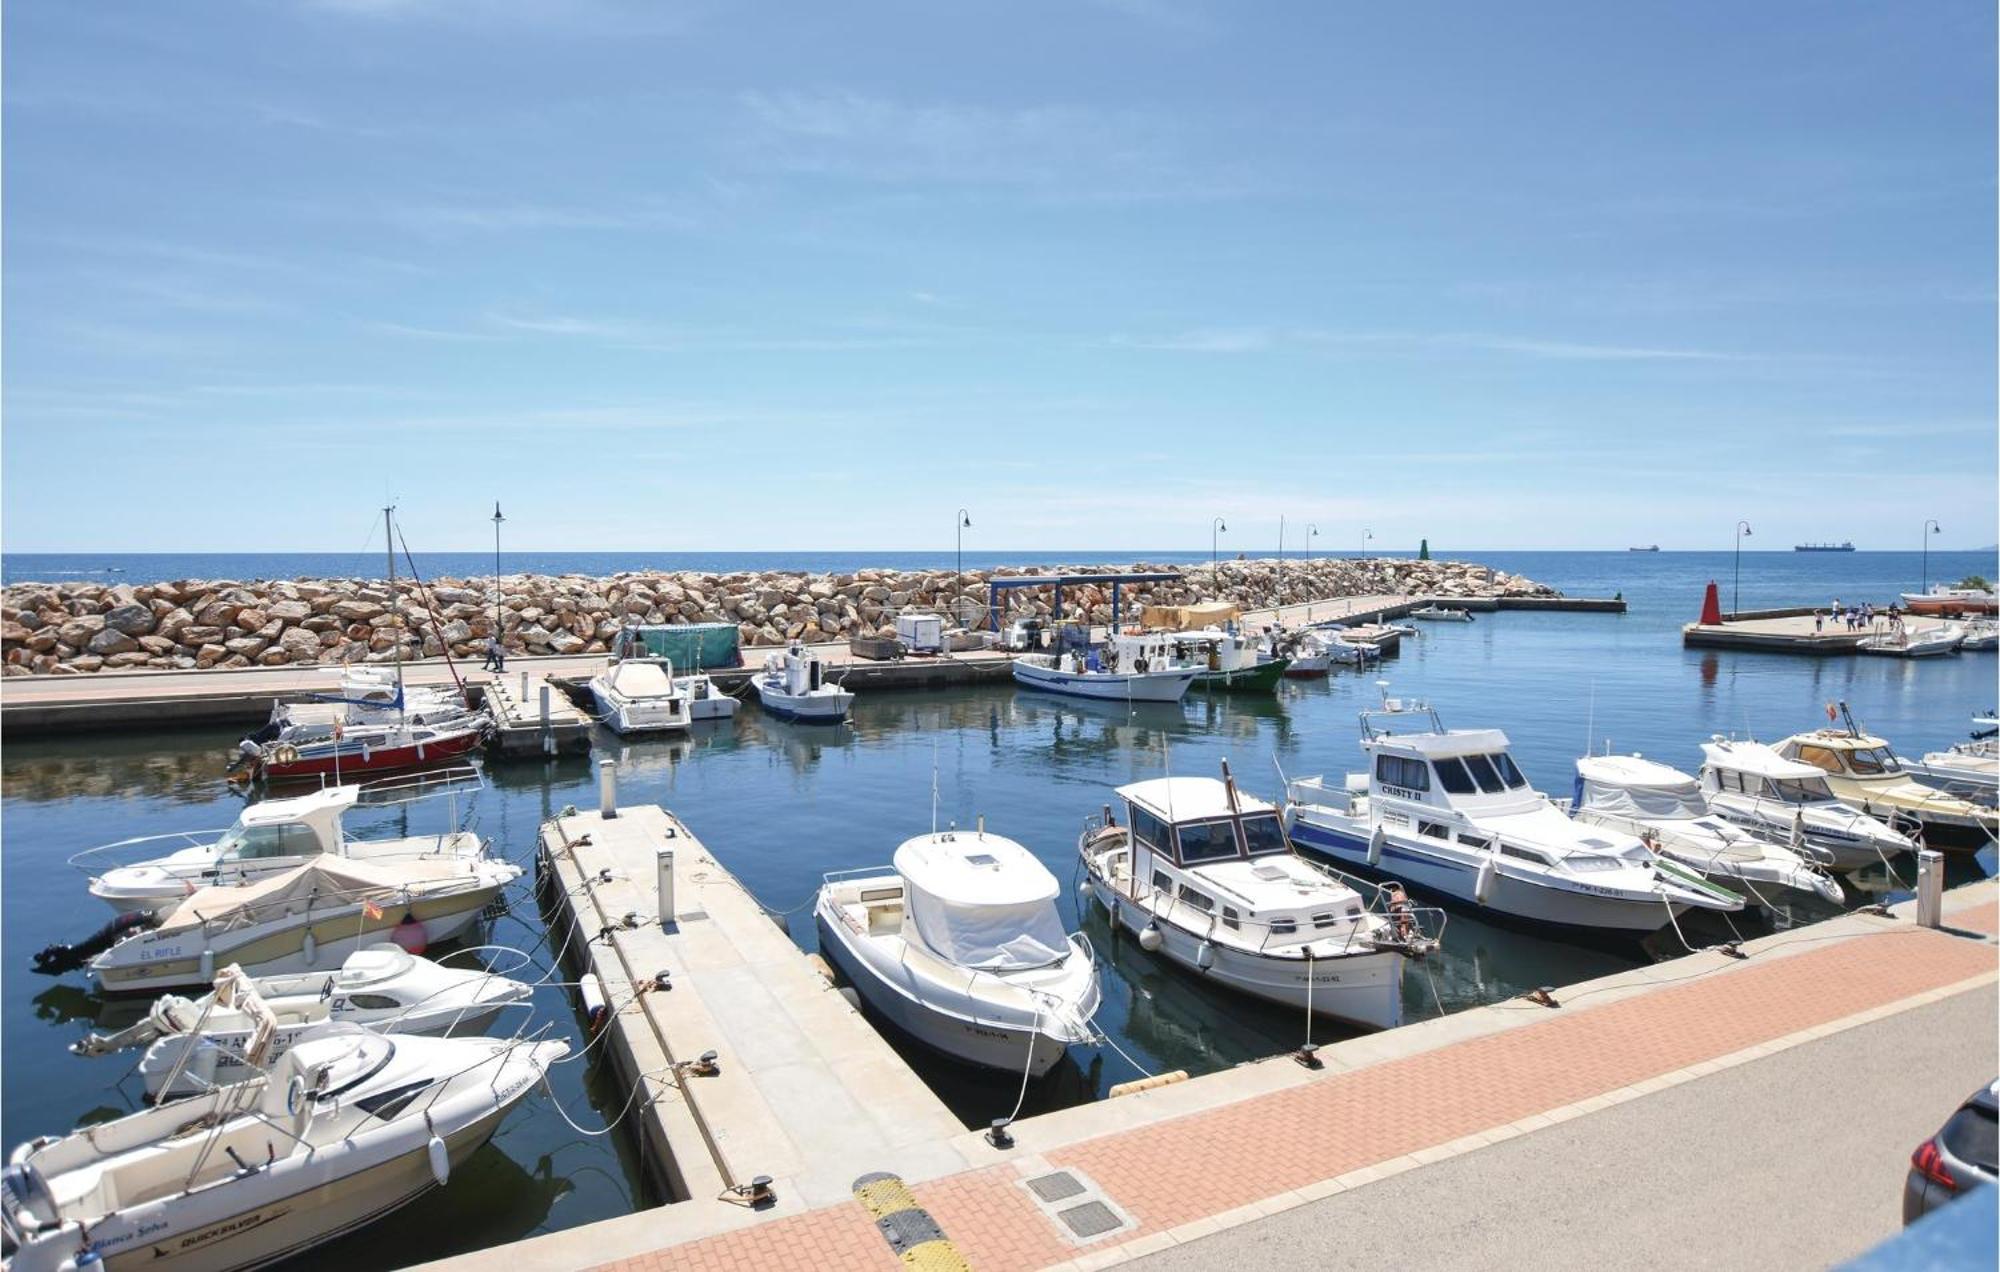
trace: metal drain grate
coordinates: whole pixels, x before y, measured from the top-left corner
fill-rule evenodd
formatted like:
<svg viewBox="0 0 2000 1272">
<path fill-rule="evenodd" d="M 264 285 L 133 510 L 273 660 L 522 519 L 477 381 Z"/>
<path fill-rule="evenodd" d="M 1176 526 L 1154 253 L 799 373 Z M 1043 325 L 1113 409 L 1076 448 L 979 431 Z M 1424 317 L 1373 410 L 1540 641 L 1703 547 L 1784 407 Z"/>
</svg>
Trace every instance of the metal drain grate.
<svg viewBox="0 0 2000 1272">
<path fill-rule="evenodd" d="M 1057 1212 L 1057 1216 L 1077 1238 L 1086 1240 L 1113 1232 L 1125 1226 L 1124 1221 L 1102 1201 L 1093 1200 Z"/>
<path fill-rule="evenodd" d="M 1029 1179 L 1027 1185 L 1039 1199 L 1045 1202 L 1056 1202 L 1075 1196 L 1085 1191 L 1085 1185 L 1069 1172 L 1061 1171 Z"/>
</svg>

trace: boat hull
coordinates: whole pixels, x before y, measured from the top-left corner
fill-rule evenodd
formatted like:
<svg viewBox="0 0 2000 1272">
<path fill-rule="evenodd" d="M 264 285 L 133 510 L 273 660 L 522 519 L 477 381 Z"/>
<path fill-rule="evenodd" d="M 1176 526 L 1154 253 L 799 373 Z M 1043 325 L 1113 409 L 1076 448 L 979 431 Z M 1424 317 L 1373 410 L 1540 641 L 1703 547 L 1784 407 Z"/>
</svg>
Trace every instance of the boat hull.
<svg viewBox="0 0 2000 1272">
<path fill-rule="evenodd" d="M 468 754 L 479 746 L 484 737 L 483 729 L 473 729 L 425 742 L 387 747 L 374 747 L 346 739 L 325 748 L 302 753 L 298 759 L 282 762 L 266 757 L 259 766 L 266 780 L 283 781 L 322 775 L 370 773 L 413 768 Z"/>
<path fill-rule="evenodd" d="M 757 688 L 761 706 L 767 713 L 779 718 L 804 723 L 837 724 L 847 717 L 852 698 L 852 694 L 830 695 L 792 695 L 769 689 L 760 684 Z"/>
<path fill-rule="evenodd" d="M 1032 1077 L 1042 1077 L 1065 1056 L 1068 1044 L 1050 1034 L 1014 1027 L 998 1022 L 976 1021 L 951 1013 L 931 1009 L 884 982 L 834 929 L 824 914 L 815 912 L 820 950 L 875 1013 L 917 1042 L 953 1058 L 980 1067 L 1018 1075 L 1025 1071 Z"/>
<path fill-rule="evenodd" d="M 1368 863 L 1369 833 L 1358 826 L 1330 825 L 1298 816 L 1291 825 L 1293 841 L 1309 855 L 1384 874 L 1406 884 L 1492 914 L 1527 923 L 1593 933 L 1644 936 L 1669 924 L 1669 902 L 1653 898 L 1639 899 L 1569 890 L 1531 883 L 1497 870 L 1486 901 L 1477 899 L 1478 866 L 1469 859 L 1444 858 L 1398 836 L 1386 839 L 1377 865 Z M 1673 905 L 1676 916 L 1687 907 Z"/>
<path fill-rule="evenodd" d="M 1199 671 L 1191 687 L 1213 691 L 1225 691 L 1259 693 L 1272 693 L 1289 668 L 1290 660 L 1281 658 L 1262 662 L 1249 669 L 1232 671 Z"/>
<path fill-rule="evenodd" d="M 1024 688 L 1075 697 L 1119 701 L 1178 702 L 1184 697 L 1197 675 L 1194 669 L 1127 674 L 1107 673 L 1079 674 L 1059 671 L 1016 659 L 1011 668 L 1013 679 Z"/>
<path fill-rule="evenodd" d="M 649 702 L 634 702 L 604 691 L 594 679 L 590 685 L 593 702 L 603 723 L 621 735 L 686 731 L 693 717 L 692 712 L 684 709 L 677 711 L 666 705 Z"/>
<path fill-rule="evenodd" d="M 1323 653 L 1311 655 L 1301 655 L 1293 658 L 1283 674 L 1291 678 L 1309 678 L 1324 677 L 1330 674 L 1332 659 L 1330 654 Z"/>
</svg>

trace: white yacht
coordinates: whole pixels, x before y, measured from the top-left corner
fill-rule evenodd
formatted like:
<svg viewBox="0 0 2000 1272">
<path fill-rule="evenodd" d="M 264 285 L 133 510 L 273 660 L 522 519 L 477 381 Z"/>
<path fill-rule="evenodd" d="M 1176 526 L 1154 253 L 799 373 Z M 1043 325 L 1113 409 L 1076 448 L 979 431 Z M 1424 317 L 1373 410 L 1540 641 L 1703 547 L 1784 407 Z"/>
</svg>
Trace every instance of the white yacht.
<svg viewBox="0 0 2000 1272">
<path fill-rule="evenodd" d="M 156 928 L 132 931 L 88 963 L 105 992 L 150 992 L 211 983 L 218 968 L 234 962 L 255 976 L 335 968 L 354 950 L 389 938 L 419 954 L 429 945 L 452 939 L 474 924 L 504 886 L 523 874 L 520 866 L 490 858 L 376 863 L 322 855 L 292 869 L 249 884 L 202 888 L 183 899 Z"/>
<path fill-rule="evenodd" d="M 1572 814 L 1578 821 L 1638 836 L 1660 855 L 1677 862 L 1738 893 L 1768 905 L 1791 900 L 1785 893 L 1808 893 L 1836 906 L 1843 900 L 1839 885 L 1823 868 L 1785 846 L 1724 820 L 1710 809 L 1697 778 L 1642 756 L 1605 754 L 1579 758 Z"/>
<path fill-rule="evenodd" d="M 1576 823 L 1528 782 L 1509 755 L 1509 740 L 1499 729 L 1446 730 L 1428 704 L 1385 698 L 1382 708 L 1361 713 L 1361 745 L 1370 771 L 1351 775 L 1336 789 L 1316 777 L 1289 782 L 1287 812 L 1292 837 L 1307 851 L 1393 873 L 1411 884 L 1508 918 L 1611 935 L 1651 933 L 1687 909 L 1739 910 L 1743 898 L 1654 853 L 1633 835 Z"/>
<path fill-rule="evenodd" d="M 814 907 L 821 949 L 872 1008 L 916 1039 L 955 1058 L 987 1068 L 1040 1077 L 1060 1060 L 1069 1046 L 1091 1041 L 1100 989 L 1092 953 L 1083 936 L 1066 934 L 1055 904 L 1061 888 L 1048 870 L 1020 844 L 982 829 L 971 832 L 948 830 L 912 838 L 896 849 L 892 870 L 846 871 L 827 876 Z"/>
<path fill-rule="evenodd" d="M 1107 912 L 1114 929 L 1135 933 L 1142 948 L 1240 993 L 1373 1029 L 1392 1028 L 1403 1021 L 1402 976 L 1406 960 L 1434 950 L 1443 925 L 1438 911 L 1415 907 L 1391 889 L 1369 889 L 1295 854 L 1274 806 L 1239 792 L 1225 766 L 1223 779 L 1181 777 L 1144 780 L 1118 788 L 1125 824 L 1109 807 L 1088 821 L 1078 844 L 1091 895 Z"/>
<path fill-rule="evenodd" d="M 1821 769 L 1785 758 L 1769 747 L 1753 741 L 1732 741 L 1719 736 L 1701 746 L 1705 758 L 1699 777 L 1711 809 L 1731 822 L 1776 839 L 1831 872 L 1842 873 L 1886 862 L 1888 857 L 1914 849 L 1914 842 L 1885 822 L 1847 806 L 1831 790 Z"/>
<path fill-rule="evenodd" d="M 550 1064 L 568 1051 L 566 1043 L 384 1035 L 331 1023 L 302 1038 L 267 1072 L 198 1096 L 19 1146 L 7 1161 L 0 1211 L 10 1272 L 67 1272 L 104 1267 L 219 1272 L 260 1267 L 311 1249 L 388 1214 L 441 1184 L 492 1136 L 509 1109 L 540 1084 Z"/>
<path fill-rule="evenodd" d="M 775 716 L 810 723 L 836 723 L 846 718 L 854 697 L 851 692 L 826 681 L 823 661 L 814 653 L 795 641 L 784 653 L 768 655 L 764 668 L 752 682 L 765 710 Z"/>
<path fill-rule="evenodd" d="M 474 1036 L 484 1033 L 503 1008 L 526 1004 L 533 991 L 527 984 L 478 968 L 445 967 L 386 942 L 356 950 L 336 971 L 250 978 L 232 965 L 217 976 L 218 990 L 194 999 L 171 994 L 160 997 L 141 1021 L 112 1035 L 93 1034 L 70 1048 L 79 1055 L 99 1055 L 142 1045 L 147 1047 L 137 1066 L 150 1100 L 177 1098 L 255 1076 L 247 1056 L 258 1023 L 237 992 L 243 981 L 267 1007 L 276 1024 L 265 1061 L 276 1061 L 310 1029 L 331 1020 L 362 1025 L 392 1033 L 437 1036 Z"/>
<path fill-rule="evenodd" d="M 620 734 L 686 730 L 692 722 L 692 698 L 674 679 L 671 661 L 663 658 L 626 658 L 614 660 L 590 680 L 589 688 L 599 716 L 607 726 Z"/>
<path fill-rule="evenodd" d="M 1884 738 L 1862 732 L 1849 715 L 1845 726 L 1792 735 L 1773 746 L 1780 756 L 1821 770 L 1827 786 L 1839 800 L 1922 840 L 1930 847 L 1983 848 L 2000 838 L 2000 817 L 1992 806 L 1970 801 L 1911 778 Z"/>
<path fill-rule="evenodd" d="M 1013 658 L 1011 670 L 1014 681 L 1025 688 L 1071 696 L 1135 702 L 1179 702 L 1202 669 L 1179 662 L 1174 637 L 1168 633 L 1118 633 L 1099 644 L 1079 643 L 1054 653 L 1026 653 Z"/>
<path fill-rule="evenodd" d="M 479 789 L 481 780 L 476 769 L 461 768 L 439 773 L 387 779 L 366 786 L 346 785 L 330 787 L 292 798 L 270 799 L 248 806 L 227 830 L 171 833 L 118 841 L 76 854 L 69 863 L 89 875 L 89 892 L 119 913 L 138 911 L 164 915 L 197 889 L 247 884 L 297 867 L 322 856 L 368 862 L 472 861 L 486 856 L 490 841 L 469 830 L 456 828 L 425 836 L 357 837 L 347 835 L 343 819 L 359 805 L 379 807 L 449 796 L 455 801 L 449 824 L 457 826 L 456 796 Z M 137 856 L 148 858 L 129 864 L 112 864 Z"/>
</svg>

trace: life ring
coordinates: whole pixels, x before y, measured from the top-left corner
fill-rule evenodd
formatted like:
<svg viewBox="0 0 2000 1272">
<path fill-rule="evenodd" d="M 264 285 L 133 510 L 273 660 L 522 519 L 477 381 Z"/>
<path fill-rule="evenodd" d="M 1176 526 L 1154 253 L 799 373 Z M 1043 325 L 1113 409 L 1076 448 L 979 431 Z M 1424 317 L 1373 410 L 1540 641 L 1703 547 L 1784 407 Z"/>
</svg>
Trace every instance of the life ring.
<svg viewBox="0 0 2000 1272">
<path fill-rule="evenodd" d="M 1148 660 L 1142 656 L 1134 659 L 1134 669 L 1137 674 L 1145 674 L 1148 670 L 1149 665 Z"/>
<path fill-rule="evenodd" d="M 287 1115 L 296 1116 L 306 1098 L 307 1092 L 306 1084 L 302 1075 L 294 1074 L 287 1087 L 286 1098 Z"/>
<path fill-rule="evenodd" d="M 297 747 L 289 743 L 283 743 L 273 748 L 270 758 L 270 762 L 282 765 L 296 764 L 301 757 Z"/>
</svg>

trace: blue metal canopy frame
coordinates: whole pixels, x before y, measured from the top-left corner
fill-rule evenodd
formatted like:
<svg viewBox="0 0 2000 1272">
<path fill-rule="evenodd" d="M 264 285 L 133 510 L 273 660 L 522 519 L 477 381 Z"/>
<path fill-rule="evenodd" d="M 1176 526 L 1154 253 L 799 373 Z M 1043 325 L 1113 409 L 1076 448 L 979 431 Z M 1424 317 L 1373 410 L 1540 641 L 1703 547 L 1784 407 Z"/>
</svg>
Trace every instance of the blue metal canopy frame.
<svg viewBox="0 0 2000 1272">
<path fill-rule="evenodd" d="M 1069 586 L 1110 584 L 1112 590 L 1113 628 L 1119 627 L 1122 614 L 1122 585 L 1179 581 L 1182 577 L 1178 571 L 1157 572 L 1068 574 L 989 579 L 989 620 L 992 630 L 1000 632 L 1003 594 L 1007 590 L 1028 587 L 1051 587 L 1054 592 L 1052 617 L 1060 620 L 1062 613 L 1062 590 Z"/>
</svg>

